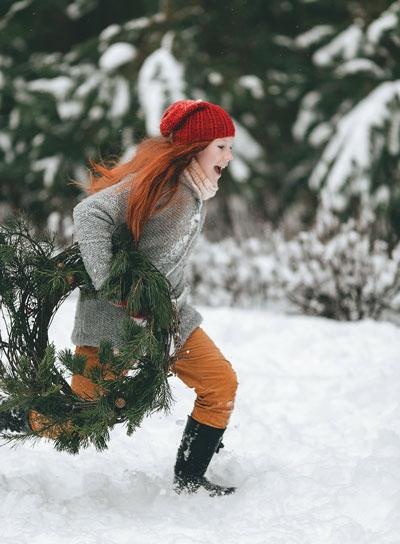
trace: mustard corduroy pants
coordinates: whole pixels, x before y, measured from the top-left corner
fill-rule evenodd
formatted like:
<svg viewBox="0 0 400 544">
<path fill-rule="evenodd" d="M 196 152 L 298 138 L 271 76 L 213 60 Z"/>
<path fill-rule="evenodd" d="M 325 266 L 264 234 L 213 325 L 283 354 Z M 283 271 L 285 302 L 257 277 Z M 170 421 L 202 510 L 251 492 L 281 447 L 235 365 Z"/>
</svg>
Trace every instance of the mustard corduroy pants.
<svg viewBox="0 0 400 544">
<path fill-rule="evenodd" d="M 200 423 L 221 429 L 226 427 L 233 409 L 237 383 L 236 375 L 232 367 L 215 344 L 204 331 L 201 327 L 197 327 L 189 337 L 182 348 L 178 352 L 175 360 L 171 367 L 171 371 L 175 374 L 189 387 L 194 389 L 196 393 L 196 399 L 191 416 Z M 83 375 L 73 375 L 71 387 L 79 396 L 86 398 L 95 398 L 98 394 L 96 387 L 91 380 Z M 99 349 L 89 346 L 76 346 L 76 353 L 88 356 L 85 371 L 99 365 L 97 355 Z M 113 379 L 111 372 L 108 378 Z"/>
<path fill-rule="evenodd" d="M 231 365 L 218 348 L 201 327 L 197 327 L 189 337 L 182 348 L 178 351 L 170 370 L 189 387 L 195 389 L 196 397 L 193 410 L 191 415 L 197 422 L 221 429 L 226 428 L 233 409 L 237 385 L 236 374 Z M 87 376 L 87 372 L 100 364 L 98 360 L 98 348 L 90 346 L 76 346 L 75 353 L 85 355 L 87 359 L 84 374 L 75 374 L 72 378 L 71 387 L 78 396 L 88 399 L 95 399 L 100 393 L 97 386 Z M 39 413 L 30 413 L 30 422 L 32 429 L 40 433 L 46 422 Z M 115 379 L 115 375 L 110 371 L 105 377 L 109 379 Z M 52 438 L 57 435 L 57 429 L 53 429 L 49 434 Z"/>
</svg>

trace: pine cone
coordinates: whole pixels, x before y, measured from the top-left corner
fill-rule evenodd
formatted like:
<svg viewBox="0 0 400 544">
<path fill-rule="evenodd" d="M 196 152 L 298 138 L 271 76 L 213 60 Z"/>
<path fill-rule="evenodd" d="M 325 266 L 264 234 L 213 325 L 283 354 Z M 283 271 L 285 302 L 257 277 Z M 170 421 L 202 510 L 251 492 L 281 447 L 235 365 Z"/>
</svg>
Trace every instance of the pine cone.
<svg viewBox="0 0 400 544">
<path fill-rule="evenodd" d="M 117 398 L 115 401 L 115 406 L 120 409 L 125 407 L 126 406 L 126 402 L 125 399 L 121 398 Z"/>
</svg>

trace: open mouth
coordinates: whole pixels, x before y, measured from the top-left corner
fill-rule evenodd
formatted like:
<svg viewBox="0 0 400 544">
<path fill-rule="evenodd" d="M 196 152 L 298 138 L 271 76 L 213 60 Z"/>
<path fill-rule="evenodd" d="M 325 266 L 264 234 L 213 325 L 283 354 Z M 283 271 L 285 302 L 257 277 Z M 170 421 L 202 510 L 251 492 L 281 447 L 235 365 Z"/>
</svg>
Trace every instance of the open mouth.
<svg viewBox="0 0 400 544">
<path fill-rule="evenodd" d="M 222 171 L 222 168 L 219 166 L 214 166 L 214 169 L 218 175 L 221 175 Z"/>
</svg>

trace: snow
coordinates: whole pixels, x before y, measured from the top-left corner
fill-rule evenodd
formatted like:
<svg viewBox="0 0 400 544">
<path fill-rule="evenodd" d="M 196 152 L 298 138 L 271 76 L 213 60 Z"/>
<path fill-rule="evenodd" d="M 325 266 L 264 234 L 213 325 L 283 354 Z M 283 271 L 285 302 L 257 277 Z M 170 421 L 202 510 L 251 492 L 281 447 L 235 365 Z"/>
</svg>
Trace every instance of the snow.
<svg viewBox="0 0 400 544">
<path fill-rule="evenodd" d="M 47 221 L 47 226 L 48 230 L 52 233 L 56 233 L 59 228 L 60 225 L 61 215 L 58 211 L 54 211 L 48 216 Z"/>
<path fill-rule="evenodd" d="M 13 148 L 10 133 L 0 131 L 0 148 L 4 153 L 4 162 L 9 164 L 10 163 L 14 160 L 16 155 Z"/>
<path fill-rule="evenodd" d="M 128 82 L 125 78 L 121 77 L 115 77 L 114 80 L 114 94 L 113 94 L 111 107 L 108 113 L 108 116 L 114 118 L 123 116 L 128 112 L 130 104 L 131 97 L 130 96 L 130 87 Z"/>
<path fill-rule="evenodd" d="M 120 33 L 121 29 L 120 25 L 116 24 L 112 24 L 108 26 L 100 33 L 99 37 L 100 41 L 106 41 L 110 39 L 119 33 Z"/>
<path fill-rule="evenodd" d="M 230 165 L 230 172 L 233 178 L 237 181 L 242 183 L 246 182 L 249 178 L 251 173 L 250 169 L 244 160 L 236 156 Z"/>
<path fill-rule="evenodd" d="M 21 120 L 21 112 L 19 109 L 15 108 L 13 109 L 12 109 L 9 115 L 9 121 L 8 125 L 11 130 L 15 130 L 19 125 Z"/>
<path fill-rule="evenodd" d="M 150 26 L 151 24 L 158 23 L 163 23 L 166 19 L 166 14 L 162 12 L 154 14 L 150 17 L 141 17 L 130 21 L 124 24 L 124 30 L 140 30 Z"/>
<path fill-rule="evenodd" d="M 61 163 L 61 157 L 57 155 L 53 156 L 47 157 L 41 159 L 33 162 L 32 167 L 33 171 L 44 171 L 43 182 L 45 187 L 51 187 L 53 184 Z"/>
<path fill-rule="evenodd" d="M 33 450 L 27 443 L 13 449 L 8 446 L 0 447 L 0 534 L 2 544 L 155 544 L 179 544 L 235 542 L 242 544 L 396 544 L 400 533 L 400 518 L 398 511 L 400 483 L 399 372 L 400 334 L 397 327 L 387 322 L 364 321 L 355 323 L 336 322 L 319 318 L 279 314 L 269 310 L 200 309 L 205 318 L 203 326 L 235 368 L 239 379 L 238 396 L 230 424 L 224 438 L 225 447 L 212 461 L 208 474 L 213 480 L 239 486 L 234 496 L 211 498 L 202 492 L 192 496 L 175 496 L 171 486 L 173 464 L 186 417 L 190 412 L 195 395 L 176 378 L 170 378 L 176 401 L 169 415 L 158 414 L 146 420 L 141 429 L 129 438 L 121 427 L 113 431 L 108 450 L 100 454 L 89 448 L 77 456 L 56 452 L 49 442 L 40 441 Z M 76 300 L 74 294 L 62 306 L 51 327 L 51 338 L 59 348 L 72 347 L 69 340 Z"/>
<path fill-rule="evenodd" d="M 108 72 L 114 71 L 121 66 L 127 63 L 132 61 L 136 58 L 137 54 L 137 50 L 132 44 L 123 42 L 117 42 L 109 46 L 106 50 L 101 56 L 99 60 L 99 64 L 100 68 Z"/>
<path fill-rule="evenodd" d="M 388 135 L 388 149 L 390 153 L 394 156 L 399 154 L 400 150 L 400 111 L 393 111 L 391 118 L 391 124 L 389 128 Z"/>
<path fill-rule="evenodd" d="M 358 50 L 361 44 L 363 35 L 362 29 L 357 25 L 353 24 L 343 31 L 325 46 L 316 51 L 313 56 L 314 63 L 319 66 L 327 66 L 331 65 L 334 59 L 340 55 L 345 60 L 349 60 L 355 57 Z"/>
<path fill-rule="evenodd" d="M 300 141 L 304 139 L 306 134 L 310 128 L 318 119 L 317 107 L 320 101 L 321 97 L 320 93 L 316 91 L 307 92 L 302 99 L 297 117 L 292 129 L 292 134 L 297 141 Z"/>
<path fill-rule="evenodd" d="M 49 79 L 43 78 L 35 80 L 29 81 L 26 85 L 29 90 L 39 92 L 46 92 L 54 95 L 55 98 L 59 100 L 63 100 L 73 87 L 74 83 L 72 79 L 66 76 L 59 76 L 54 78 Z"/>
<path fill-rule="evenodd" d="M 385 11 L 376 19 L 370 24 L 368 28 L 366 33 L 368 41 L 374 44 L 378 44 L 381 39 L 382 35 L 385 31 L 395 29 L 399 22 L 400 1 L 396 1 L 391 5 L 389 9 Z"/>
<path fill-rule="evenodd" d="M 375 193 L 372 194 L 373 201 L 376 207 L 380 205 L 388 205 L 390 201 L 390 191 L 388 187 L 386 186 L 381 186 L 376 189 Z"/>
<path fill-rule="evenodd" d="M 124 151 L 120 158 L 120 162 L 123 163 L 128 161 L 132 158 L 136 151 L 136 146 L 134 143 L 134 136 L 135 132 L 132 126 L 127 126 L 122 131 L 121 140 Z"/>
<path fill-rule="evenodd" d="M 0 54 L 0 66 L 5 68 L 9 68 L 13 64 L 13 60 L 12 57 Z M 4 22 L 4 19 L 3 20 Z"/>
<path fill-rule="evenodd" d="M 201 235 L 196 245 L 196 249 L 190 256 L 186 272 L 188 282 L 191 287 L 191 297 L 195 304 L 215 307 L 230 306 L 252 307 L 265 305 L 265 301 L 276 295 L 277 287 L 276 270 L 279 266 L 273 253 L 271 236 L 266 231 L 261 239 L 263 233 L 258 231 L 260 238 L 245 238 L 241 236 L 240 244 L 234 237 L 227 237 L 218 242 L 211 242 Z M 239 223 L 246 222 L 248 215 L 248 209 L 237 195 L 230 195 L 229 202 L 230 208 Z"/>
<path fill-rule="evenodd" d="M 248 163 L 259 160 L 263 157 L 264 153 L 263 149 L 251 135 L 249 131 L 240 123 L 234 118 L 235 132 L 235 139 L 233 152 L 234 158 L 230 164 L 229 169 L 232 176 L 237 182 L 244 182 L 249 179 L 251 172 Z"/>
<path fill-rule="evenodd" d="M 185 99 L 184 90 L 184 77 L 182 64 L 177 61 L 171 52 L 173 36 L 170 32 L 162 40 L 162 46 L 147 57 L 143 63 L 139 72 L 138 79 L 138 95 L 140 104 L 145 116 L 147 134 L 150 136 L 159 136 L 159 124 L 163 111 L 169 104 L 181 99 Z"/>
<path fill-rule="evenodd" d="M 11 151 L 12 147 L 12 143 L 10 134 L 6 132 L 1 131 L 0 134 L 0 148 L 6 153 Z"/>
<path fill-rule="evenodd" d="M 309 183 L 311 187 L 315 189 L 319 188 L 325 179 L 325 184 L 323 197 L 329 207 L 338 209 L 347 202 L 338 193 L 344 186 L 349 194 L 359 179 L 365 177 L 365 173 L 370 171 L 385 142 L 377 139 L 372 146 L 370 140 L 373 129 L 382 128 L 388 123 L 394 123 L 398 125 L 398 117 L 393 115 L 390 105 L 396 103 L 400 96 L 400 81 L 381 83 L 365 98 L 358 103 L 352 110 L 339 121 L 335 134 L 331 139 L 325 149 L 320 160 L 312 172 Z M 358 173 L 351 183 L 347 183 L 351 174 L 356 168 Z"/>
<path fill-rule="evenodd" d="M 91 64 L 80 64 L 76 66 L 71 66 L 68 71 L 72 77 L 61 76 L 57 78 L 35 80 L 27 84 L 28 89 L 35 91 L 48 92 L 55 96 L 57 110 L 60 118 L 66 121 L 80 117 L 88 104 L 87 97 L 96 91 L 96 101 L 86 114 L 93 122 L 106 116 L 112 119 L 124 116 L 129 109 L 131 101 L 131 92 L 130 85 L 127 79 L 115 74 L 111 77 L 109 72 L 133 58 L 133 54 L 128 57 L 128 51 L 111 46 L 100 59 L 101 70 Z M 130 44 L 126 44 L 131 51 Z"/>
<path fill-rule="evenodd" d="M 57 233 L 62 232 L 66 239 L 70 238 L 72 239 L 74 231 L 73 226 L 73 221 L 71 216 L 62 216 L 58 211 L 54 211 L 48 216 L 46 224 L 48 230 L 52 235 L 56 235 Z"/>
<path fill-rule="evenodd" d="M 213 72 L 208 73 L 207 77 L 210 83 L 214 85 L 221 85 L 223 82 L 223 77 L 221 73 L 215 71 L 211 71 Z"/>
<path fill-rule="evenodd" d="M 93 106 L 88 112 L 88 116 L 92 121 L 99 120 L 103 117 L 104 113 L 104 111 L 102 107 L 97 105 L 95 106 Z"/>
<path fill-rule="evenodd" d="M 66 15 L 72 20 L 76 20 L 82 17 L 89 12 L 94 8 L 94 4 L 93 0 L 76 0 L 65 7 L 65 11 Z"/>
<path fill-rule="evenodd" d="M 328 139 L 332 136 L 333 128 L 331 124 L 326 122 L 318 124 L 315 128 L 310 131 L 308 139 L 309 142 L 312 146 L 317 148 L 328 141 Z"/>
<path fill-rule="evenodd" d="M 65 101 L 59 102 L 55 105 L 57 106 L 57 111 L 61 120 L 67 121 L 71 119 L 76 119 L 80 117 L 84 110 L 84 105 L 81 101 L 75 100 L 69 100 Z"/>
<path fill-rule="evenodd" d="M 6 27 L 6 26 L 11 18 L 19 11 L 23 10 L 33 3 L 33 0 L 19 0 L 21 1 L 13 2 L 10 8 L 5 15 L 3 15 L 1 20 L 0 21 L 0 30 Z"/>
<path fill-rule="evenodd" d="M 317 25 L 309 30 L 297 36 L 294 41 L 297 47 L 302 48 L 307 48 L 317 43 L 327 36 L 331 35 L 334 31 L 334 27 L 331 25 Z"/>
<path fill-rule="evenodd" d="M 340 77 L 343 77 L 349 74 L 352 74 L 360 72 L 368 72 L 373 75 L 379 78 L 384 78 L 385 72 L 374 62 L 368 59 L 360 58 L 356 58 L 345 62 L 335 69 L 335 74 Z"/>
<path fill-rule="evenodd" d="M 45 137 L 43 133 L 38 133 L 32 138 L 31 143 L 33 147 L 38 147 L 42 145 L 45 140 Z"/>
<path fill-rule="evenodd" d="M 243 75 L 238 80 L 239 85 L 246 89 L 250 91 L 254 99 L 261 99 L 265 97 L 264 89 L 263 87 L 263 83 L 261 79 L 254 75 Z"/>
<path fill-rule="evenodd" d="M 102 81 L 101 73 L 97 72 L 94 72 L 85 79 L 85 81 L 76 88 L 74 95 L 80 100 L 84 99 L 87 96 L 94 90 L 101 85 Z"/>
</svg>

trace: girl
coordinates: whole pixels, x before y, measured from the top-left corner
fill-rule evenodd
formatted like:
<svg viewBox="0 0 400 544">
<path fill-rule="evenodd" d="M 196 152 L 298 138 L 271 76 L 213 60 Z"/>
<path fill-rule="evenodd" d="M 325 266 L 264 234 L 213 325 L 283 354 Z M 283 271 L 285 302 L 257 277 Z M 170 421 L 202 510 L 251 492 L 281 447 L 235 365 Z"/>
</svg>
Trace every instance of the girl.
<svg viewBox="0 0 400 544">
<path fill-rule="evenodd" d="M 169 280 L 178 311 L 180 344 L 171 370 L 188 386 L 194 389 L 197 396 L 192 413 L 188 418 L 179 449 L 175 466 L 174 489 L 178 492 L 195 492 L 203 487 L 212 495 L 225 495 L 233 492 L 235 488 L 218 485 L 207 480 L 204 475 L 214 453 L 218 450 L 233 407 L 237 384 L 236 375 L 230 364 L 200 326 L 203 317 L 187 302 L 188 289 L 185 280 L 185 266 L 203 225 L 206 211 L 205 202 L 216 194 L 222 172 L 233 158 L 232 151 L 235 129 L 232 119 L 220 106 L 201 100 L 181 100 L 170 105 L 163 114 L 160 125 L 161 137 L 145 139 L 138 147 L 134 156 L 129 162 L 109 168 L 97 165 L 88 190 L 91 194 L 77 205 L 73 212 L 75 233 L 86 269 L 97 290 L 107 278 L 112 254 L 111 238 L 115 227 L 126 221 L 138 247 Z M 97 354 L 100 339 L 110 339 L 116 349 L 121 345 L 120 326 L 126 314 L 124 300 L 116 306 L 106 300 L 79 298 L 72 337 L 77 353 L 87 355 L 87 369 L 98 364 Z M 95 386 L 86 375 L 74 375 L 71 386 L 78 395 L 92 398 L 96 395 Z"/>
</svg>

